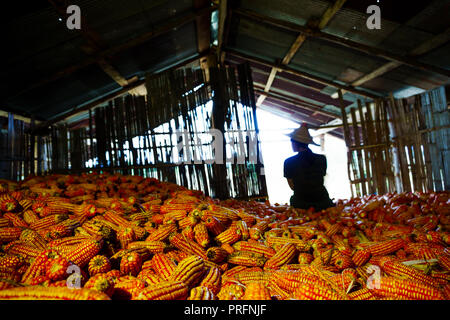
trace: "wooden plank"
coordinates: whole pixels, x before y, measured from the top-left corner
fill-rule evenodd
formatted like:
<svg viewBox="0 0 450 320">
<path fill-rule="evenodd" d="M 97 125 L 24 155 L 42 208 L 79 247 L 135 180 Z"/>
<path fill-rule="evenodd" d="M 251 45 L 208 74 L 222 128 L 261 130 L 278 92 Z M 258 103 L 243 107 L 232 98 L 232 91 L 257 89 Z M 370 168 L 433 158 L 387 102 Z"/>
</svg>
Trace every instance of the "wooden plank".
<svg viewBox="0 0 450 320">
<path fill-rule="evenodd" d="M 389 192 L 395 192 L 395 178 L 394 173 L 392 169 L 392 165 L 393 161 L 391 155 L 391 143 L 389 127 L 388 121 L 387 106 L 387 101 L 383 100 L 381 109 L 382 117 L 381 115 L 382 120 L 383 132 L 385 146 L 384 151 L 387 164 L 389 164 L 386 169 L 387 171 L 388 177 L 389 189 L 388 187 Z"/>
<path fill-rule="evenodd" d="M 340 109 L 341 109 L 341 113 L 343 124 L 344 140 L 346 144 L 347 148 L 347 164 L 348 176 L 350 180 L 353 180 L 352 177 L 351 173 L 352 167 L 354 168 L 352 152 L 349 149 L 350 145 L 351 147 L 350 141 L 349 124 L 348 126 L 347 116 L 343 100 L 342 91 L 338 90 Z M 351 188 L 352 197 L 354 197 L 354 195 L 353 188 Z M 355 174 L 353 178 L 356 178 Z"/>
<path fill-rule="evenodd" d="M 358 161 L 358 174 L 359 172 L 358 179 L 360 180 L 361 196 L 367 194 L 366 185 L 366 178 L 364 170 L 363 160 L 361 150 L 356 150 L 357 157 Z M 355 108 L 351 108 L 351 114 L 353 126 L 354 140 L 354 145 L 356 146 L 360 146 L 362 145 L 359 132 L 359 128 L 357 124 L 356 125 L 357 121 L 356 115 Z"/>
<path fill-rule="evenodd" d="M 390 163 L 387 163 L 384 157 L 382 143 L 383 145 L 383 136 L 381 118 L 381 100 L 377 100 L 375 103 L 375 116 L 374 120 L 375 126 L 376 143 L 380 145 L 375 151 L 377 153 L 376 160 L 376 168 L 377 166 L 376 172 L 378 176 L 378 194 L 382 194 L 386 193 L 386 167 L 390 166 Z"/>
<path fill-rule="evenodd" d="M 328 24 L 336 14 L 342 7 L 345 4 L 346 0 L 337 0 L 332 4 L 334 5 L 329 6 L 325 12 L 322 16 L 320 21 L 318 25 L 318 29 L 320 30 L 326 27 Z"/>
<path fill-rule="evenodd" d="M 367 190 L 369 194 L 373 194 L 375 192 L 372 179 L 371 178 L 370 165 L 369 150 L 362 150 L 364 161 L 364 170 L 366 174 L 367 186 Z M 369 145 L 367 135 L 367 131 L 366 124 L 363 111 L 362 104 L 360 100 L 358 100 L 357 103 L 358 113 L 360 121 L 361 128 L 361 132 L 362 144 L 367 147 Z"/>
</svg>

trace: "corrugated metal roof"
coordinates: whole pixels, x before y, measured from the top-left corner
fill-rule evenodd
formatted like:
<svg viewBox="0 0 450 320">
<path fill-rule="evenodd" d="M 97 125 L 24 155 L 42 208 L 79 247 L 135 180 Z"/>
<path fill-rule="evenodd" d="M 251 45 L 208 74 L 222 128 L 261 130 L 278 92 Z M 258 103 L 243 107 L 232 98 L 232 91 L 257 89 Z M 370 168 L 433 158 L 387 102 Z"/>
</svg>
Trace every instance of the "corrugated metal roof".
<svg viewBox="0 0 450 320">
<path fill-rule="evenodd" d="M 67 30 L 55 9 L 45 1 L 35 1 L 33 7 L 28 7 L 21 11 L 18 3 L 6 21 L 8 25 L 3 51 L 7 56 L 0 74 L 7 81 L 0 91 L 0 107 L 19 111 L 30 112 L 48 119 L 121 87 L 94 63 L 79 68 L 33 89 L 26 89 L 58 72 L 86 61 L 87 55 L 82 48 L 86 41 L 79 32 Z M 400 2 L 380 2 L 382 13 L 381 30 L 366 29 L 366 5 L 374 2 L 367 0 L 347 0 L 322 31 L 326 33 L 397 54 L 403 55 L 449 28 L 450 0 L 439 0 L 418 3 L 408 2 L 403 11 Z M 309 21 L 319 19 L 335 1 L 327 0 L 239 0 L 228 0 L 231 17 L 226 23 L 227 37 L 223 47 L 267 62 L 267 64 L 251 62 L 256 90 L 262 91 L 271 71 L 271 65 L 282 60 L 298 36 L 297 32 L 237 15 L 235 9 L 243 9 L 303 27 Z M 194 4 L 202 1 L 184 0 L 128 0 L 79 0 L 78 4 L 90 27 L 100 38 L 107 48 L 115 47 L 158 28 L 169 20 L 194 12 Z M 198 54 L 198 31 L 194 20 L 179 27 L 127 49 L 106 57 L 110 64 L 126 79 L 163 69 Z M 324 40 L 308 37 L 287 66 L 291 69 L 307 73 L 341 85 L 347 85 L 385 64 L 388 60 Z M 323 123 L 333 118 L 310 110 L 318 107 L 329 113 L 340 114 L 337 100 L 330 98 L 337 88 L 292 73 L 279 71 L 270 91 L 278 98 L 267 97 L 263 105 L 298 121 L 305 119 L 313 123 Z M 403 65 L 360 85 L 356 88 L 372 95 L 430 89 L 449 82 L 448 77 Z M 417 58 L 421 62 L 450 70 L 450 44 L 447 43 Z M 343 97 L 347 108 L 363 97 L 347 91 Z M 246 60 L 227 54 L 226 59 L 229 63 L 238 63 Z M 294 106 L 291 100 L 300 101 L 306 106 Z M 383 12 L 385 7 L 399 12 Z"/>
</svg>

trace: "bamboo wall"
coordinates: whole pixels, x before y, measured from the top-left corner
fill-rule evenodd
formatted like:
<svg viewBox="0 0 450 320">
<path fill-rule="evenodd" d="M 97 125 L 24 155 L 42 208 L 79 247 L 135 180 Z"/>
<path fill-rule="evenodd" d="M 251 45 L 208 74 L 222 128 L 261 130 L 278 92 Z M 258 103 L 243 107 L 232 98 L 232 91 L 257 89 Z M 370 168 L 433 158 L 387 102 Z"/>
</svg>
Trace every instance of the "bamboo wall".
<svg viewBox="0 0 450 320">
<path fill-rule="evenodd" d="M 147 96 L 124 95 L 93 110 L 89 110 L 84 125 L 69 126 L 65 123 L 53 125 L 49 133 L 39 137 L 41 144 L 39 155 L 46 160 L 45 170 L 40 173 L 78 173 L 96 170 L 138 175 L 173 182 L 191 189 L 202 190 L 208 196 L 219 198 L 267 198 L 267 193 L 260 155 L 254 95 L 250 69 L 248 64 L 237 67 L 209 68 L 210 82 L 205 82 L 203 70 L 184 69 L 172 70 L 155 75 L 149 75 L 146 80 Z M 216 150 L 215 137 L 211 136 L 210 129 L 218 130 L 221 134 L 223 150 Z M 13 175 L 13 179 L 22 178 L 28 174 L 23 172 L 21 176 Z M 20 146 L 13 150 L 23 150 Z M 217 158 L 222 153 L 223 158 Z"/>
<path fill-rule="evenodd" d="M 344 133 L 348 150 L 348 175 L 351 183 L 352 195 L 357 196 L 369 194 L 381 194 L 389 192 L 397 192 L 443 190 L 449 190 L 450 176 L 449 177 L 450 164 L 448 143 L 450 125 L 444 87 L 406 99 L 395 99 L 391 96 L 387 99 L 364 104 L 358 100 L 357 106 L 343 112 L 343 118 L 352 120 L 344 122 Z"/>
</svg>

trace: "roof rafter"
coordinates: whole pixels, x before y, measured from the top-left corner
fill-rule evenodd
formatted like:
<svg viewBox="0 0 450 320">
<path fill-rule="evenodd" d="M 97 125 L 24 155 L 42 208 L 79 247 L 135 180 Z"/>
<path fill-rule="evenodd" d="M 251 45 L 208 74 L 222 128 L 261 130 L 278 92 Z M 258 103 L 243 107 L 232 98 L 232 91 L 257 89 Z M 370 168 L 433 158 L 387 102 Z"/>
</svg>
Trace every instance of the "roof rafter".
<svg viewBox="0 0 450 320">
<path fill-rule="evenodd" d="M 238 9 L 234 12 L 243 17 L 244 17 L 261 22 L 287 30 L 305 34 L 306 36 L 319 39 L 342 46 L 365 53 L 369 55 L 380 57 L 387 60 L 393 61 L 416 68 L 422 70 L 442 75 L 450 78 L 450 70 L 444 69 L 436 66 L 421 62 L 413 57 L 395 54 L 379 48 L 367 45 L 348 39 L 323 32 L 319 30 L 300 25 L 263 15 L 252 11 L 242 9 Z"/>
<path fill-rule="evenodd" d="M 95 56 L 98 51 L 106 49 L 107 46 L 105 44 L 102 40 L 99 34 L 92 29 L 89 25 L 85 16 L 82 16 L 82 28 L 78 30 L 81 35 L 87 42 L 87 46 L 81 46 L 82 50 L 89 55 L 93 55 Z M 129 81 L 123 77 L 120 73 L 111 63 L 107 57 L 103 57 L 97 61 L 97 63 L 103 71 L 122 87 L 128 86 Z M 68 5 L 66 0 L 48 0 L 52 5 L 56 9 L 60 15 L 67 16 L 66 9 L 67 5 Z"/>
<path fill-rule="evenodd" d="M 332 5 L 328 7 L 318 23 L 318 28 L 320 29 L 324 28 L 339 10 L 344 4 L 347 0 L 336 0 Z M 284 65 L 288 65 L 305 41 L 307 37 L 304 33 L 300 33 L 284 57 L 281 62 Z M 278 69 L 272 68 L 271 72 L 267 81 L 264 91 L 269 92 L 278 71 Z M 265 99 L 266 95 L 261 95 L 256 102 L 256 106 L 260 106 Z M 313 22 L 311 21 L 308 23 L 313 24 Z"/>
<path fill-rule="evenodd" d="M 67 67 L 48 76 L 24 88 L 18 92 L 10 95 L 10 97 L 14 97 L 30 90 L 35 89 L 69 75 L 88 66 L 96 63 L 102 58 L 111 56 L 142 44 L 151 39 L 169 32 L 175 28 L 178 28 L 186 24 L 194 21 L 199 16 L 209 14 L 218 7 L 215 6 L 209 6 L 196 11 L 181 15 L 162 24 L 150 31 L 145 32 L 139 36 L 125 42 L 116 46 L 112 47 L 96 52 L 95 56 L 90 56 L 78 63 Z"/>
<path fill-rule="evenodd" d="M 274 67 L 281 70 L 298 76 L 307 79 L 329 86 L 330 86 L 356 94 L 361 96 L 367 98 L 375 100 L 383 96 L 382 94 L 376 95 L 363 90 L 358 89 L 353 87 L 354 86 L 340 84 L 334 81 L 330 80 L 314 75 L 308 73 L 303 71 L 296 70 L 288 66 L 282 65 L 279 63 L 271 62 L 263 59 L 239 52 L 235 50 L 226 48 L 228 49 L 224 49 L 228 54 L 244 59 L 244 60 L 253 61 L 266 66 Z"/>
</svg>

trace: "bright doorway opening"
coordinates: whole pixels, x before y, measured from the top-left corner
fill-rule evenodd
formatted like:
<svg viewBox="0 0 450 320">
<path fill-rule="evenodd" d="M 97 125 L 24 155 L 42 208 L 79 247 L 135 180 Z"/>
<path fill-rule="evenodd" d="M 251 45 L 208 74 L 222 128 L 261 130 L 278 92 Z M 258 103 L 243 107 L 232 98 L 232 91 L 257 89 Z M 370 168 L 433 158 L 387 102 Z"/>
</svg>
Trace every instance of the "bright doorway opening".
<svg viewBox="0 0 450 320">
<path fill-rule="evenodd" d="M 284 204 L 289 202 L 292 192 L 283 176 L 283 168 L 284 160 L 289 157 L 295 155 L 291 147 L 290 138 L 286 135 L 300 126 L 298 123 L 261 109 L 257 109 L 257 117 L 260 134 L 262 156 L 264 164 L 269 200 L 272 203 Z M 347 173 L 347 152 L 344 140 L 325 133 L 323 144 L 319 147 L 313 145 L 309 146 L 314 153 L 324 154 L 327 158 L 327 174 L 325 177 L 324 184 L 333 200 L 351 198 L 350 182 Z M 320 144 L 319 138 L 315 136 L 315 130 L 310 129 L 310 133 L 313 137 L 315 142 Z"/>
</svg>

